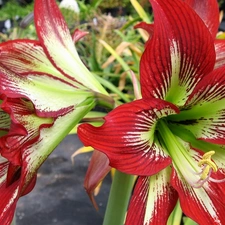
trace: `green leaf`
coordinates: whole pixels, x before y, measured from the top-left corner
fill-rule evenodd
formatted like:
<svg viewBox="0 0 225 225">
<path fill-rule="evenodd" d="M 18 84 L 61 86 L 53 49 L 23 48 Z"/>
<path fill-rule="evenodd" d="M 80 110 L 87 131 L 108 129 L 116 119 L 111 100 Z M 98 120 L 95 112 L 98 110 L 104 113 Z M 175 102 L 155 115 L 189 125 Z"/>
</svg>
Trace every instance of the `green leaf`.
<svg viewBox="0 0 225 225">
<path fill-rule="evenodd" d="M 120 98 L 126 102 L 130 102 L 131 100 L 122 92 L 114 85 L 110 82 L 106 80 L 105 79 L 98 76 L 96 76 L 96 78 L 102 85 L 110 90 L 114 93 L 118 95 Z"/>
<path fill-rule="evenodd" d="M 90 62 L 91 71 L 102 71 L 101 67 L 98 62 L 96 54 L 96 37 L 94 33 L 92 33 L 92 37 L 93 47 L 91 49 L 91 56 L 93 56 L 89 58 Z"/>
<path fill-rule="evenodd" d="M 130 70 L 130 68 L 127 64 L 117 53 L 112 47 L 103 40 L 99 40 L 100 43 L 114 56 L 121 65 L 123 67 L 124 71 L 126 71 Z"/>
<path fill-rule="evenodd" d="M 130 1 L 137 12 L 144 22 L 149 23 L 151 23 L 151 20 L 148 15 L 144 10 L 140 4 L 137 0 L 130 0 Z"/>
<path fill-rule="evenodd" d="M 103 0 L 92 0 L 91 3 L 91 7 L 96 8 L 100 5 Z"/>
</svg>

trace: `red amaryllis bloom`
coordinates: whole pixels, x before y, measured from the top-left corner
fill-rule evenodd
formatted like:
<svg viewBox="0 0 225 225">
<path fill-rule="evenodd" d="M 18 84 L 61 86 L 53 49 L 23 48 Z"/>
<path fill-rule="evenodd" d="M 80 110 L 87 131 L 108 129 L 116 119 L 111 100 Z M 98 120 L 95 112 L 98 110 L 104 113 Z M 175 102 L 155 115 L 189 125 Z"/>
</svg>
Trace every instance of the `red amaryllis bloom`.
<svg viewBox="0 0 225 225">
<path fill-rule="evenodd" d="M 11 223 L 16 205 L 17 201 L 19 197 L 29 192 L 34 185 L 36 177 L 37 170 L 47 157 L 76 124 L 95 106 L 96 99 L 100 96 L 107 94 L 104 89 L 82 63 L 74 46 L 74 42 L 84 35 L 81 31 L 76 31 L 73 40 L 55 1 L 53 0 L 36 0 L 34 12 L 36 29 L 39 41 L 29 40 L 16 40 L 7 42 L 0 44 L 0 197 L 1 201 L 0 206 L 0 224 L 7 225 Z"/>
<path fill-rule="evenodd" d="M 154 25 L 153 34 L 147 44 L 140 63 L 140 72 L 142 99 L 119 106 L 108 114 L 103 125 L 98 128 L 88 124 L 79 125 L 78 134 L 84 145 L 91 146 L 107 155 L 111 166 L 123 172 L 139 176 L 131 200 L 126 219 L 126 225 L 157 224 L 161 225 L 166 223 L 169 216 L 179 198 L 183 212 L 198 223 L 203 225 L 220 224 L 225 224 L 224 214 L 225 210 L 225 156 L 224 152 L 225 136 L 225 72 L 224 62 L 218 67 L 214 41 L 219 19 L 216 1 L 206 1 L 200 2 L 195 0 L 186 2 L 179 0 L 168 1 L 160 0 L 150 0 L 154 13 Z M 213 13 L 208 13 L 209 6 L 212 6 Z M 216 19 L 211 20 L 215 14 Z M 222 56 L 221 47 L 219 51 Z"/>
</svg>

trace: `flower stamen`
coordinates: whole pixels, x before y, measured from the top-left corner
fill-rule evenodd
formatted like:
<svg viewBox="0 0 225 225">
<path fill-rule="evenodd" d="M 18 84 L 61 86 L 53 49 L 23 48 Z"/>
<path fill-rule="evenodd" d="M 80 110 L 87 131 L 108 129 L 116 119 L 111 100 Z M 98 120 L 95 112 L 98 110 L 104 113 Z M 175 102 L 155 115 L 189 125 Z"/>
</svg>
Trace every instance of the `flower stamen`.
<svg viewBox="0 0 225 225">
<path fill-rule="evenodd" d="M 211 160 L 211 156 L 215 154 L 215 151 L 210 151 L 206 153 L 205 153 L 202 158 L 203 159 L 199 161 L 198 165 L 200 168 L 203 164 L 204 165 L 204 169 L 202 171 L 200 178 L 201 180 L 205 180 L 206 178 L 210 176 L 212 169 L 215 172 L 219 171 L 218 170 L 218 168 L 216 164 Z"/>
<path fill-rule="evenodd" d="M 211 175 L 212 172 L 217 172 L 218 170 L 218 169 L 217 165 L 213 162 L 211 158 L 215 153 L 215 151 L 210 151 L 206 153 L 202 156 L 202 159 L 198 162 L 198 166 L 201 167 L 202 167 L 200 172 L 196 172 L 193 174 L 198 175 L 200 175 L 200 177 L 198 181 L 193 183 L 194 182 L 190 182 L 190 185 L 195 188 L 200 188 L 208 181 L 215 182 L 213 183 L 218 183 L 225 182 L 225 178 L 220 180 L 212 178 Z"/>
<path fill-rule="evenodd" d="M 210 175 L 213 169 L 213 172 L 217 172 L 218 168 L 216 164 L 212 161 L 211 157 L 215 154 L 215 151 L 210 151 L 208 152 L 207 152 L 203 155 L 201 160 L 198 162 L 198 166 L 201 167 L 203 164 L 204 166 L 204 167 L 201 174 L 200 179 L 202 180 L 206 180 L 209 176 L 210 178 Z"/>
<path fill-rule="evenodd" d="M 199 172 L 194 174 L 199 175 L 200 175 L 200 179 L 195 183 L 191 183 L 191 186 L 195 188 L 200 188 L 208 181 L 210 181 L 216 183 L 220 183 L 225 182 L 225 178 L 218 180 L 220 179 L 215 179 L 211 177 L 211 173 L 213 172 L 217 172 L 218 170 L 218 168 L 216 164 L 212 161 L 211 156 L 215 154 L 215 151 L 210 151 L 206 153 L 202 156 L 202 159 L 198 162 L 198 166 L 201 167 L 203 166 L 202 170 Z"/>
</svg>

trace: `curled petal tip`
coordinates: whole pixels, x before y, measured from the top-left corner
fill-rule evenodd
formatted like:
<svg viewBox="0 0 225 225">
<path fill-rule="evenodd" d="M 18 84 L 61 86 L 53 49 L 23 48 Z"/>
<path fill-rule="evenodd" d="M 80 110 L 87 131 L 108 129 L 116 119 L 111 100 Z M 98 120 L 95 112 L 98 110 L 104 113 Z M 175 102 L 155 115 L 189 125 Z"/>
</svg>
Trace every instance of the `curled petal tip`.
<svg viewBox="0 0 225 225">
<path fill-rule="evenodd" d="M 86 31 L 82 31 L 78 29 L 76 29 L 72 35 L 72 38 L 74 42 L 75 43 L 88 34 L 90 33 Z"/>
<path fill-rule="evenodd" d="M 96 150 L 95 149 L 91 158 L 87 172 L 85 177 L 84 186 L 87 193 L 91 201 L 96 209 L 98 209 L 98 207 L 93 195 L 94 191 L 96 188 L 108 173 L 109 172 L 111 168 L 109 165 L 109 161 L 106 155 Z"/>
</svg>

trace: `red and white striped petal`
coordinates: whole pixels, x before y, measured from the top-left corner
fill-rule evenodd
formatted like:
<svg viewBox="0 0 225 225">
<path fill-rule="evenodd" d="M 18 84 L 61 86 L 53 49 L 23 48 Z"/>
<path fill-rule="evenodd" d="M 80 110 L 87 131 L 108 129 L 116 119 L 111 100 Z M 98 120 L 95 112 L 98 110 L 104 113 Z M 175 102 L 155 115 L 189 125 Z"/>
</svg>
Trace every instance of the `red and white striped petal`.
<svg viewBox="0 0 225 225">
<path fill-rule="evenodd" d="M 33 177 L 29 184 L 25 184 L 24 181 L 24 176 L 20 176 L 22 173 L 15 174 L 15 179 L 12 183 L 8 184 L 7 180 L 8 172 L 10 169 L 10 165 L 12 165 L 8 162 L 1 162 L 0 165 L 0 196 L 1 200 L 0 209 L 0 224 L 5 225 L 10 225 L 13 219 L 15 213 L 16 205 L 17 202 L 20 196 L 22 196 L 30 192 L 33 188 L 35 184 L 36 180 L 36 175 Z"/>
<path fill-rule="evenodd" d="M 110 166 L 122 171 L 123 172 L 135 175 L 151 175 L 160 171 L 171 163 L 171 159 L 162 148 L 158 142 L 155 132 L 156 125 L 158 120 L 169 115 L 178 113 L 180 111 L 172 104 L 159 99 L 141 99 L 133 102 L 121 105 L 109 113 L 105 118 L 105 123 L 99 127 L 95 127 L 89 124 L 83 124 L 78 127 L 78 135 L 85 146 L 90 146 L 101 151 L 107 155 L 110 161 Z"/>
<path fill-rule="evenodd" d="M 50 127 L 45 127 L 40 130 L 40 134 L 38 140 L 34 143 L 27 147 L 23 149 L 22 156 L 22 160 L 26 173 L 26 179 L 30 179 L 40 166 L 46 159 L 60 142 L 66 137 L 71 129 L 75 127 L 75 126 L 80 120 L 84 115 L 92 109 L 93 105 L 91 102 L 90 104 L 84 105 L 79 107 L 67 114 L 63 116 L 59 117 L 54 121 L 54 125 Z"/>
<path fill-rule="evenodd" d="M 24 146 L 22 153 L 22 159 L 21 172 L 16 179 L 10 178 L 10 185 L 6 185 L 9 163 L 0 164 L 0 196 L 1 200 L 0 209 L 0 224 L 9 225 L 13 217 L 16 204 L 18 200 L 21 195 L 25 194 L 32 189 L 33 185 L 30 186 L 30 182 L 32 184 L 36 175 L 38 169 L 48 156 L 62 140 L 68 133 L 79 121 L 81 116 L 82 115 L 90 110 L 90 105 L 86 106 L 79 107 L 78 111 L 74 111 L 70 113 L 65 116 L 60 117 L 55 121 L 54 126 L 48 128 L 44 128 L 40 130 L 40 135 L 37 141 L 31 145 Z"/>
<path fill-rule="evenodd" d="M 142 94 L 143 98 L 152 97 L 164 99 L 178 105 L 183 105 L 190 94 L 200 79 L 213 70 L 215 59 L 214 41 L 208 29 L 202 20 L 189 5 L 179 0 L 170 1 L 158 0 L 150 0 L 154 13 L 154 30 L 153 35 L 142 56 L 140 66 L 141 80 Z"/>
<path fill-rule="evenodd" d="M 0 163 L 0 196 L 1 200 L 0 209 L 0 223 L 4 225 L 10 225 L 12 220 L 13 219 L 16 206 L 16 202 L 18 198 L 19 184 L 19 180 L 18 180 L 9 186 L 8 187 L 6 186 L 7 176 L 7 172 L 9 164 L 8 162 L 2 162 L 4 163 Z"/>
<path fill-rule="evenodd" d="M 25 184 L 24 181 L 24 176 L 21 176 L 22 173 L 19 172 L 17 168 L 13 169 L 13 165 L 6 161 L 0 156 L 0 196 L 1 200 L 0 209 L 0 224 L 5 225 L 10 225 L 14 216 L 15 212 L 16 204 L 20 196 L 24 195 L 30 192 L 33 188 L 35 184 L 36 180 L 36 175 L 34 176 L 29 184 Z M 14 175 L 14 179 L 12 183 L 9 183 L 8 180 L 9 170 L 12 175 Z"/>
<path fill-rule="evenodd" d="M 179 173 L 174 170 L 171 180 L 171 183 L 178 193 L 181 206 L 182 209 L 185 214 L 196 222 L 200 225 L 220 225 L 225 224 L 225 219 L 224 214 L 225 208 L 224 195 L 225 183 L 220 183 L 220 184 L 209 182 L 205 183 L 202 188 L 195 188 L 189 185 L 183 178 Z"/>
<path fill-rule="evenodd" d="M 0 138 L 0 143 L 1 155 L 6 158 L 15 165 L 22 165 L 22 150 L 28 146 L 36 141 L 39 137 L 39 133 L 41 128 L 47 127 L 51 127 L 54 122 L 54 118 L 43 118 L 39 117 L 35 114 L 35 110 L 32 103 L 28 101 L 21 99 L 6 99 L 8 100 L 1 105 L 2 109 L 6 111 L 11 118 L 11 123 L 9 132 L 7 134 Z"/>
<path fill-rule="evenodd" d="M 106 93 L 103 87 L 99 84 L 94 77 L 83 64 L 75 48 L 74 43 L 71 36 L 68 28 L 55 0 L 39 0 L 35 1 L 34 12 L 35 23 L 38 36 L 40 42 L 45 52 L 49 59 L 56 68 L 58 68 L 61 73 L 73 80 L 85 86 L 86 87 L 98 92 Z"/>
<path fill-rule="evenodd" d="M 179 117 L 179 125 L 183 126 L 194 134 L 196 138 L 217 144 L 225 144 L 225 131 L 224 127 L 225 125 L 225 71 L 223 66 L 208 75 L 202 79 L 196 87 L 186 103 L 186 107 L 191 109 L 182 111 L 176 118 L 177 120 Z"/>
<path fill-rule="evenodd" d="M 79 88 L 84 88 L 84 85 L 80 84 L 68 76 L 64 75 L 58 70 L 56 69 L 47 57 L 42 47 L 38 41 L 28 40 L 15 40 L 13 41 L 8 41 L 0 44 L 0 60 L 1 64 L 18 74 L 29 75 L 33 74 L 37 76 L 40 74 L 50 74 L 54 78 L 58 80 L 62 80 L 63 82 L 67 83 L 72 86 Z"/>
<path fill-rule="evenodd" d="M 67 114 L 56 119 L 53 126 L 49 127 L 44 126 L 39 130 L 39 134 L 38 138 L 35 143 L 27 142 L 27 145 L 24 144 L 22 149 L 20 149 L 21 153 L 22 163 L 19 168 L 14 166 L 11 168 L 8 162 L 2 162 L 0 165 L 0 196 L 1 200 L 0 209 L 0 224 L 9 225 L 13 217 L 17 201 L 23 195 L 28 193 L 33 187 L 35 183 L 36 174 L 38 169 L 41 165 L 55 148 L 64 138 L 75 125 L 80 121 L 81 117 L 89 111 L 93 106 L 91 103 L 88 105 L 81 106 L 75 110 L 70 112 Z M 19 170 L 19 173 L 15 172 Z"/>
<path fill-rule="evenodd" d="M 216 0 L 200 0 L 202 1 L 196 0 L 185 0 L 186 3 L 190 5 L 201 18 L 204 22 L 208 28 L 211 33 L 213 38 L 215 38 L 218 31 L 219 25 L 219 10 L 218 1 Z"/>
<path fill-rule="evenodd" d="M 125 224 L 128 225 L 159 225 L 166 224 L 169 216 L 176 204 L 178 197 L 177 192 L 171 187 L 170 182 L 171 168 L 169 167 L 150 177 L 139 177 L 132 196 L 127 215 Z"/>
<path fill-rule="evenodd" d="M 50 117 L 57 117 L 65 114 L 71 111 L 81 103 L 85 101 L 88 97 L 92 97 L 93 93 L 83 90 L 76 89 L 65 83 L 50 76 L 46 75 L 39 76 L 37 75 L 24 76 L 18 75 L 0 65 L 0 82 L 1 84 L 0 89 L 0 93 L 10 98 L 25 98 L 31 100 L 34 105 L 36 112 L 39 116 Z"/>
<path fill-rule="evenodd" d="M 215 69 L 219 68 L 220 67 L 225 66 L 225 40 L 215 40 L 215 44 L 216 58 Z"/>
</svg>

